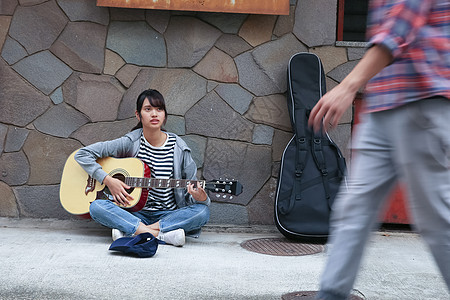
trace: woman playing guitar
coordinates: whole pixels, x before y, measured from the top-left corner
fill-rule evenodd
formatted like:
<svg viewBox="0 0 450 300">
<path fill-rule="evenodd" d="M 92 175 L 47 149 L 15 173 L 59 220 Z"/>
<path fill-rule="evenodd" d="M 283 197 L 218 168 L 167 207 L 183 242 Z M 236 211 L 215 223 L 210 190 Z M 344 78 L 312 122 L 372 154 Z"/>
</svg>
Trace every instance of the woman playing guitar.
<svg viewBox="0 0 450 300">
<path fill-rule="evenodd" d="M 75 159 L 86 172 L 94 179 L 108 187 L 111 200 L 97 199 L 90 204 L 89 211 L 92 218 L 97 222 L 112 229 L 113 240 L 123 236 L 131 236 L 146 232 L 150 233 L 164 242 L 177 246 L 183 246 L 185 242 L 185 234 L 194 236 L 198 236 L 202 227 L 209 221 L 209 209 L 210 199 L 202 187 L 188 184 L 186 189 L 156 188 L 149 190 L 145 205 L 141 211 L 133 212 L 124 209 L 133 198 L 129 193 L 130 186 L 105 172 L 96 159 L 107 157 L 123 158 L 128 157 L 136 157 L 143 161 L 150 169 L 151 177 L 167 179 L 171 178 L 180 179 L 196 180 L 197 167 L 185 142 L 175 134 L 163 131 L 162 126 L 166 123 L 167 115 L 164 97 L 157 91 L 150 89 L 142 92 L 137 99 L 135 115 L 139 122 L 133 130 L 122 137 L 114 140 L 96 143 L 80 149 L 75 155 Z"/>
</svg>

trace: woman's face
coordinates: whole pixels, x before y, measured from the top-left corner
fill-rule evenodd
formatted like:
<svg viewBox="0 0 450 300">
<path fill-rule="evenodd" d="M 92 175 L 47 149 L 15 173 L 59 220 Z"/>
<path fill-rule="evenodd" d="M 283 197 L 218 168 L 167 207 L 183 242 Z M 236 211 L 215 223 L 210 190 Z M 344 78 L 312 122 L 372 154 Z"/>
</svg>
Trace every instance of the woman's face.
<svg viewBox="0 0 450 300">
<path fill-rule="evenodd" d="M 166 117 L 164 109 L 159 107 L 153 107 L 150 103 L 148 99 L 146 98 L 143 103 L 143 105 L 139 115 L 137 111 L 135 116 L 139 119 L 138 120 L 142 122 L 143 128 L 154 129 L 161 129 L 161 128 L 165 122 Z"/>
</svg>

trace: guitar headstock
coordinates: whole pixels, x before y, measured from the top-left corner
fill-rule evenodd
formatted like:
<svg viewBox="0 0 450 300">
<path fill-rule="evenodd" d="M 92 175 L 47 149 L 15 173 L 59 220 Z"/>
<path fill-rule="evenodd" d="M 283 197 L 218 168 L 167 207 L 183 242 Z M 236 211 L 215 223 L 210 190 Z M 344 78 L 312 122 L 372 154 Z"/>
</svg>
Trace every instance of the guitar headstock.
<svg viewBox="0 0 450 300">
<path fill-rule="evenodd" d="M 238 181 L 234 180 L 229 180 L 225 179 L 225 180 L 220 179 L 218 180 L 214 180 L 208 181 L 205 185 L 205 189 L 209 190 L 216 193 L 226 194 L 236 196 L 242 193 L 243 187 Z"/>
</svg>

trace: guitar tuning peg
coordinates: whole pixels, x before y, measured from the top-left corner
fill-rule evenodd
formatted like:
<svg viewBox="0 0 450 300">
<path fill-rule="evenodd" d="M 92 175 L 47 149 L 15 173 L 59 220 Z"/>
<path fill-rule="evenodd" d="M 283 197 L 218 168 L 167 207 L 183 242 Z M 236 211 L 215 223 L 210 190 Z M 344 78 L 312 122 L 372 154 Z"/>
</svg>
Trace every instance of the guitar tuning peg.
<svg viewBox="0 0 450 300">
<path fill-rule="evenodd" d="M 233 198 L 233 196 L 229 196 L 229 199 L 232 200 Z"/>
<path fill-rule="evenodd" d="M 225 195 L 223 195 L 224 200 L 227 196 Z"/>
<path fill-rule="evenodd" d="M 218 194 L 215 195 L 217 196 L 215 197 L 220 198 L 220 195 Z"/>
</svg>

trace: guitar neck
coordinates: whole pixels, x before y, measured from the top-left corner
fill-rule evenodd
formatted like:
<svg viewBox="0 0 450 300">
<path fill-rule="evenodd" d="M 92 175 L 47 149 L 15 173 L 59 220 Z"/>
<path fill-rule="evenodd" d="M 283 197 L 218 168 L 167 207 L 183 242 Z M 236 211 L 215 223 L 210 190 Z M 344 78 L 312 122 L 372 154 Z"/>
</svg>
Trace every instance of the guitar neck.
<svg viewBox="0 0 450 300">
<path fill-rule="evenodd" d="M 174 179 L 162 179 L 156 178 L 134 177 L 126 177 L 124 182 L 131 187 L 148 188 L 186 188 L 190 184 L 194 184 L 194 186 L 199 186 L 205 189 L 205 181 L 201 180 Z"/>
</svg>

